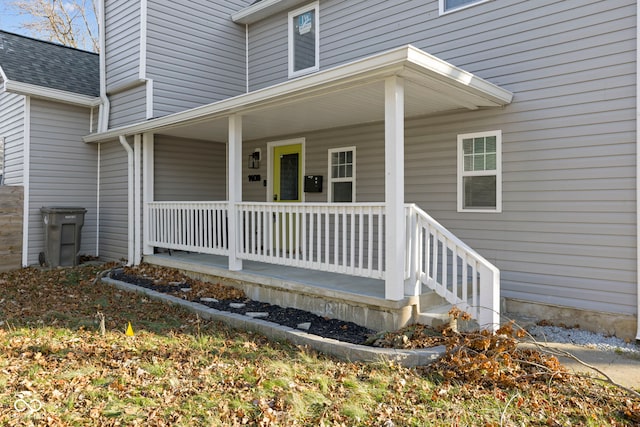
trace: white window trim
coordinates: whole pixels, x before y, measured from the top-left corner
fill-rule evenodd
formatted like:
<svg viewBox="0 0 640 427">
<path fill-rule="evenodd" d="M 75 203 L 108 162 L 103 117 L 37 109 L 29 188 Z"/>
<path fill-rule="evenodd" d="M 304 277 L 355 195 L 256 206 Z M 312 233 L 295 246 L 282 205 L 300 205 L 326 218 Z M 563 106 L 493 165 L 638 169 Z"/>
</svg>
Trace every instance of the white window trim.
<svg viewBox="0 0 640 427">
<path fill-rule="evenodd" d="M 317 1 L 310 4 L 292 11 L 288 13 L 288 77 L 291 78 L 314 72 L 319 70 L 320 27 L 319 26 L 319 2 Z M 314 24 L 316 29 L 315 40 L 315 66 L 298 71 L 294 71 L 294 60 L 293 37 L 293 17 L 312 10 L 316 11 L 314 14 L 315 20 Z"/>
<path fill-rule="evenodd" d="M 439 15 L 444 15 L 455 12 L 459 11 L 472 7 L 476 6 L 480 4 L 485 3 L 492 0 L 478 0 L 472 3 L 457 7 L 446 10 L 445 9 L 445 0 L 439 0 Z"/>
<path fill-rule="evenodd" d="M 457 212 L 463 212 L 492 213 L 502 213 L 502 134 L 500 129 L 493 131 L 479 132 L 463 134 L 459 134 L 457 138 Z M 482 171 L 464 172 L 464 163 L 463 140 L 469 138 L 488 137 L 491 136 L 496 136 L 496 167 L 495 171 Z M 464 189 L 463 176 L 492 176 L 496 175 L 496 209 L 464 208 Z"/>
<path fill-rule="evenodd" d="M 332 200 L 333 196 L 333 182 L 352 182 L 352 199 L 351 204 L 356 202 L 356 146 L 350 146 L 346 147 L 333 148 L 328 150 L 328 171 L 327 188 L 328 186 L 327 195 L 327 202 L 334 203 Z M 332 178 L 332 154 L 336 152 L 345 152 L 348 151 L 352 151 L 352 176 L 348 178 Z"/>
</svg>

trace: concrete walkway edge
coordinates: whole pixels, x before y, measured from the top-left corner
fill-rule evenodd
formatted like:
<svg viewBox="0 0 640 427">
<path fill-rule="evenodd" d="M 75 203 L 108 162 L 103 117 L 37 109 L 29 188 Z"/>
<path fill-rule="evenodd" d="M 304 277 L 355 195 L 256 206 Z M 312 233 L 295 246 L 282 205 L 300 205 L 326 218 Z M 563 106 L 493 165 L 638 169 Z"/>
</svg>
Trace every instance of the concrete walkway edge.
<svg viewBox="0 0 640 427">
<path fill-rule="evenodd" d="M 181 306 L 205 319 L 220 321 L 236 329 L 255 331 L 275 340 L 285 340 L 299 346 L 307 346 L 325 354 L 329 354 L 346 361 L 385 362 L 391 362 L 406 367 L 412 367 L 426 365 L 436 360 L 445 353 L 445 346 L 437 346 L 432 348 L 411 350 L 380 348 L 354 344 L 322 337 L 271 322 L 239 314 L 216 310 L 199 303 L 186 300 L 146 288 L 104 277 L 100 280 L 121 290 L 143 294 L 154 299 Z"/>
</svg>

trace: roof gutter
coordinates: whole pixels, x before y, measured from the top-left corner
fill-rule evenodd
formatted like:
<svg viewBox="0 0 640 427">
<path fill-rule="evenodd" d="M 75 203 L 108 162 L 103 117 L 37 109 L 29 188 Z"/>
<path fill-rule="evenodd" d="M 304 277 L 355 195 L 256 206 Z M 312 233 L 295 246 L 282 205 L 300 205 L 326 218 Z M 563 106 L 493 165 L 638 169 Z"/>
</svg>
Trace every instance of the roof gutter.
<svg viewBox="0 0 640 427">
<path fill-rule="evenodd" d="M 100 105 L 101 101 L 99 97 L 89 96 L 56 89 L 48 88 L 41 86 L 11 80 L 7 80 L 3 78 L 5 91 L 27 96 L 58 102 L 86 107 L 95 107 Z"/>
</svg>

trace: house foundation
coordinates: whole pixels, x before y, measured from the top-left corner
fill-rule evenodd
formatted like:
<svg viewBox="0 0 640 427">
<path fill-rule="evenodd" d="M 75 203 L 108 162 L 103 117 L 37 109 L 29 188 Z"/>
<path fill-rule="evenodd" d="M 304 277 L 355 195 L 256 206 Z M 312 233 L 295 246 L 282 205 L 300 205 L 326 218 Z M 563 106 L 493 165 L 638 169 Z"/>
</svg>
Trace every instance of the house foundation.
<svg viewBox="0 0 640 427">
<path fill-rule="evenodd" d="M 307 311 L 320 316 L 351 322 L 378 331 L 395 330 L 416 322 L 418 314 L 419 296 L 406 297 L 396 302 L 379 297 L 348 292 L 350 276 L 344 276 L 344 291 L 319 285 L 315 286 L 297 281 L 242 271 L 232 271 L 216 266 L 200 264 L 163 256 L 147 256 L 144 261 L 156 265 L 179 269 L 188 276 L 203 281 L 216 282 L 242 289 L 249 299 L 258 301 Z"/>
<path fill-rule="evenodd" d="M 507 298 L 504 301 L 505 316 L 510 318 L 510 313 L 515 313 L 514 317 L 524 316 L 530 317 L 535 321 L 545 320 L 555 325 L 565 325 L 569 327 L 577 325 L 582 329 L 607 335 L 616 336 L 623 339 L 634 340 L 636 335 L 636 316 L 577 309 L 568 307 L 552 305 Z"/>
</svg>

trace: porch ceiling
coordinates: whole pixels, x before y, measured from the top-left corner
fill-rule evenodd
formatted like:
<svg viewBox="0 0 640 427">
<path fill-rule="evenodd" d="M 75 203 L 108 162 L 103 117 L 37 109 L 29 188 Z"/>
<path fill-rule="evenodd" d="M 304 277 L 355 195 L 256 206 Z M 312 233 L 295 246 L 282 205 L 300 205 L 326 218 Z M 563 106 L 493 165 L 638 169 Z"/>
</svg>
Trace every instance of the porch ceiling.
<svg viewBox="0 0 640 427">
<path fill-rule="evenodd" d="M 380 121 L 384 120 L 384 79 L 396 75 L 405 80 L 405 117 L 422 116 L 452 110 L 503 106 L 511 102 L 511 93 L 450 64 L 411 46 L 405 46 L 391 51 L 263 89 L 218 102 L 157 119 L 85 137 L 85 142 L 98 142 L 124 135 L 151 132 L 190 138 L 219 141 L 226 141 L 228 136 L 227 120 L 230 115 L 239 114 L 243 117 L 243 139 L 248 140 L 307 132 L 314 130 Z"/>
</svg>

